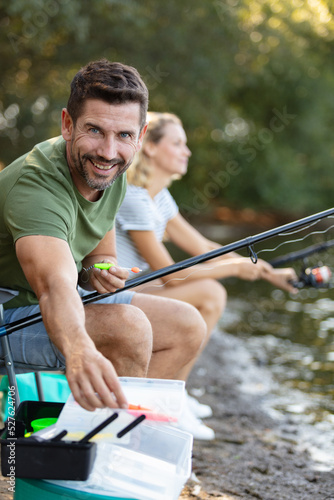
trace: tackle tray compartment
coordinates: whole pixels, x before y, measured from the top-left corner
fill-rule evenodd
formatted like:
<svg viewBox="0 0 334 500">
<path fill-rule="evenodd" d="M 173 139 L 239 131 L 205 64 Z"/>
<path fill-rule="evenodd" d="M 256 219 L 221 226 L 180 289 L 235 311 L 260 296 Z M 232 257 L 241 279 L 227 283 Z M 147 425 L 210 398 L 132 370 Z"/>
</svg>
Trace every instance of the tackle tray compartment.
<svg viewBox="0 0 334 500">
<path fill-rule="evenodd" d="M 52 441 L 39 442 L 24 437 L 25 433 L 32 431 L 31 422 L 36 419 L 51 417 L 58 417 L 64 405 L 63 403 L 31 401 L 25 401 L 20 404 L 15 416 L 7 419 L 5 428 L 0 435 L 1 453 L 1 471 L 3 476 L 14 478 L 78 480 L 85 481 L 92 470 L 96 454 L 96 443 L 92 442 L 78 443 L 80 442 Z"/>
</svg>

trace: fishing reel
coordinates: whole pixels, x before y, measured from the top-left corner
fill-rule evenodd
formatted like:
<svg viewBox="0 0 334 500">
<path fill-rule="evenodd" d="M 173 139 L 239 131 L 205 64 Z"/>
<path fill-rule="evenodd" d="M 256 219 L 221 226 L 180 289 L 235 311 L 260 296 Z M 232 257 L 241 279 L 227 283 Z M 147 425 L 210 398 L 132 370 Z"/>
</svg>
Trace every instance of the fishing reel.
<svg viewBox="0 0 334 500">
<path fill-rule="evenodd" d="M 298 281 L 292 283 L 294 287 L 299 288 L 309 287 L 318 288 L 329 288 L 333 286 L 331 282 L 332 272 L 328 266 L 316 266 L 304 268 L 298 278 Z"/>
</svg>

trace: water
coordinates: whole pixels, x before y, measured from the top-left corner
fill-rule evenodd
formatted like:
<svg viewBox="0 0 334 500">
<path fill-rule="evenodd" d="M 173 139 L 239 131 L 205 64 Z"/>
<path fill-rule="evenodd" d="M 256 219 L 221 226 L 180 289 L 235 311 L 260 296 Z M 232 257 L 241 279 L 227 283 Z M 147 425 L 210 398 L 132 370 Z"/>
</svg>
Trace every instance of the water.
<svg viewBox="0 0 334 500">
<path fill-rule="evenodd" d="M 243 339 L 256 365 L 269 371 L 271 380 L 270 394 L 264 403 L 268 412 L 277 418 L 284 418 L 297 427 L 303 444 L 319 463 L 319 469 L 329 469 L 334 467 L 334 298 L 333 289 L 303 288 L 295 295 L 275 289 L 264 281 L 253 283 L 230 279 L 225 282 L 229 297 L 227 309 L 221 321 L 222 328 L 227 332 Z M 310 258 L 307 265 L 325 264 L 334 269 L 334 249 Z M 298 275 L 302 268 L 302 261 L 291 263 Z M 274 256 L 260 253 L 259 257 L 269 260 Z M 276 246 L 267 242 L 261 246 L 264 248 Z M 281 256 L 294 248 L 279 252 Z M 310 240 L 304 247 L 314 243 Z"/>
<path fill-rule="evenodd" d="M 257 386 L 259 391 L 265 392 L 264 407 L 272 416 L 289 422 L 291 429 L 298 429 L 300 446 L 308 449 L 318 464 L 318 468 L 324 470 L 334 468 L 334 289 L 303 288 L 295 295 L 274 288 L 265 281 L 250 282 L 234 279 L 228 279 L 223 282 L 228 292 L 228 304 L 220 323 L 222 330 L 243 340 L 245 346 L 258 370 L 254 377 L 262 381 Z M 316 226 L 295 234 L 272 238 L 256 245 L 255 249 L 259 257 L 267 261 L 334 238 L 334 230 L 327 225 Z M 207 237 L 224 245 L 261 232 L 248 227 L 238 231 L 216 224 L 198 227 L 199 231 Z M 306 267 L 326 264 L 334 273 L 334 247 L 310 257 L 305 262 Z M 167 244 L 176 261 L 188 257 Z M 303 267 L 303 261 L 299 260 L 287 265 L 293 267 L 299 276 Z M 245 381 L 245 390 L 254 390 L 255 384 L 251 385 Z M 244 256 L 248 255 L 246 250 L 242 249 L 238 253 Z M 306 240 L 289 243 L 289 240 L 297 240 L 302 238 Z M 282 244 L 277 250 L 271 251 Z"/>
<path fill-rule="evenodd" d="M 226 331 L 249 339 L 248 343 L 254 345 L 254 350 L 259 349 L 259 354 L 254 353 L 258 362 L 269 365 L 279 381 L 292 388 L 297 388 L 313 397 L 317 396 L 321 402 L 321 409 L 334 412 L 334 302 L 331 291 L 324 292 L 312 289 L 300 291 L 296 297 L 288 296 L 279 290 L 265 291 L 261 283 L 251 284 L 240 283 L 231 285 L 226 284 L 229 294 L 229 312 L 233 311 L 235 320 L 224 326 Z"/>
</svg>

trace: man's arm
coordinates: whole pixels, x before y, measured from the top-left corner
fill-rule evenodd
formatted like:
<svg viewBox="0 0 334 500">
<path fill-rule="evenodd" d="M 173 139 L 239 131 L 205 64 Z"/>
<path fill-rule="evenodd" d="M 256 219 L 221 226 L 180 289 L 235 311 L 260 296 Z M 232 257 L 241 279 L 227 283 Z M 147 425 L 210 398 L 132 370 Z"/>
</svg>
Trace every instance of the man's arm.
<svg viewBox="0 0 334 500">
<path fill-rule="evenodd" d="M 30 285 L 38 298 L 43 319 L 46 329 L 51 340 L 65 356 L 66 362 L 66 374 L 68 382 L 74 397 L 81 406 L 90 411 L 104 406 L 113 407 L 127 407 L 126 401 L 112 363 L 103 356 L 96 348 L 85 327 L 85 311 L 76 289 L 77 279 L 77 270 L 68 245 L 64 240 L 47 236 L 25 236 L 16 241 L 16 253 L 21 266 Z"/>
</svg>

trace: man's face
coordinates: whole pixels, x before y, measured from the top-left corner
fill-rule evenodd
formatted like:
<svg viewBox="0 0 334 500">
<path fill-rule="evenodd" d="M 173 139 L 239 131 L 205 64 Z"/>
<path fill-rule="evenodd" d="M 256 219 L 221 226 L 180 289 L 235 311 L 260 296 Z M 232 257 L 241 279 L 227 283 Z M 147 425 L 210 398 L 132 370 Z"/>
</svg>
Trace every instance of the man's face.
<svg viewBox="0 0 334 500">
<path fill-rule="evenodd" d="M 96 201 L 100 196 L 100 192 L 109 187 L 130 165 L 136 152 L 139 151 L 146 128 L 140 132 L 140 104 L 135 102 L 114 105 L 98 99 L 88 99 L 85 104 L 82 112 L 74 126 L 71 118 L 66 109 L 62 112 L 62 134 L 67 143 L 67 160 L 73 181 L 81 194 L 90 201 Z"/>
</svg>

